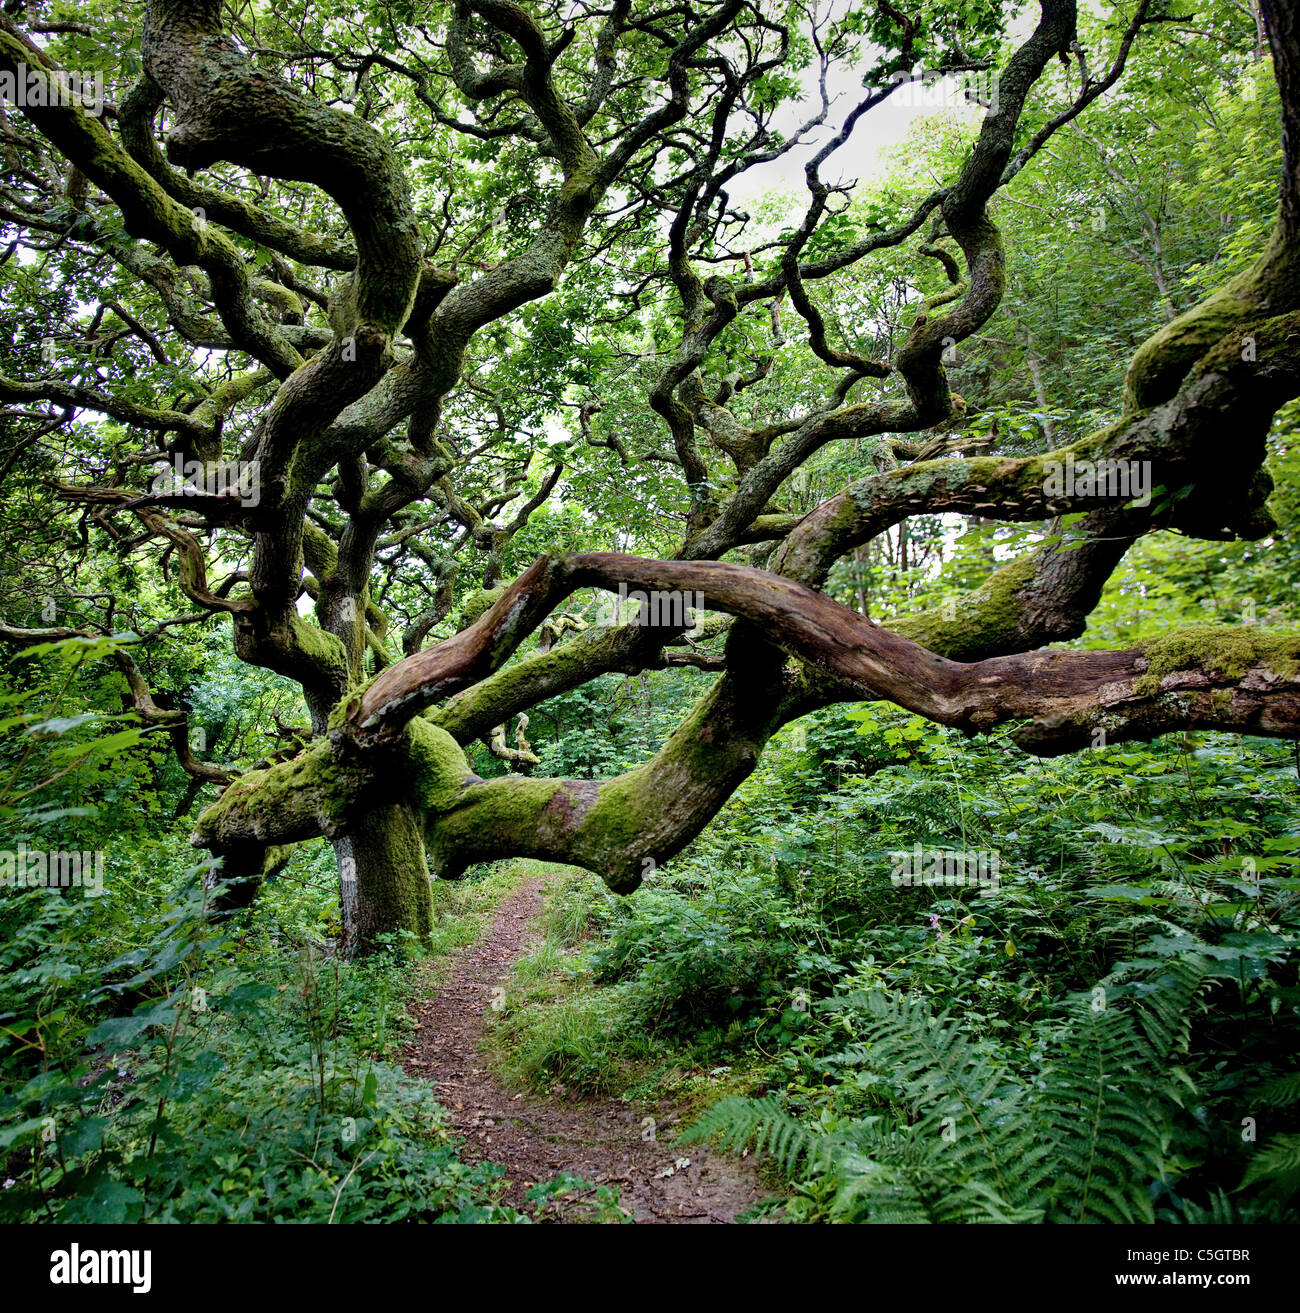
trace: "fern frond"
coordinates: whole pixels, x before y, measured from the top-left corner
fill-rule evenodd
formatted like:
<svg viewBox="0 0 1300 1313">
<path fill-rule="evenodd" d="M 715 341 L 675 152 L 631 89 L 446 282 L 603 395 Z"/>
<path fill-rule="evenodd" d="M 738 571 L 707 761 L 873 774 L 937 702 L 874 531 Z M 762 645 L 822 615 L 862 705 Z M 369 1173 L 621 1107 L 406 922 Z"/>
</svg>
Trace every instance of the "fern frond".
<svg viewBox="0 0 1300 1313">
<path fill-rule="evenodd" d="M 934 1017 L 925 1005 L 879 992 L 869 995 L 873 1065 L 900 1086 L 907 1101 L 922 1112 L 922 1123 L 913 1131 L 931 1135 L 949 1146 L 949 1171 L 976 1173 L 987 1178 L 1003 1199 L 1012 1199 L 1019 1193 L 1033 1139 L 1027 1122 L 1019 1110 L 1024 1088 L 1010 1077 L 1005 1059 L 979 1044 L 946 1016 Z"/>
<path fill-rule="evenodd" d="M 787 1175 L 792 1174 L 803 1159 L 813 1163 L 824 1157 L 832 1145 L 832 1137 L 799 1120 L 782 1106 L 779 1099 L 771 1096 L 759 1099 L 732 1096 L 719 1101 L 704 1112 L 677 1139 L 683 1143 L 699 1142 L 717 1137 L 723 1148 L 737 1152 L 750 1148 L 757 1154 L 768 1153 Z"/>
<path fill-rule="evenodd" d="M 1287 1194 L 1300 1188 L 1300 1134 L 1281 1134 L 1273 1137 L 1255 1153 L 1243 1177 L 1242 1187 L 1261 1181 L 1265 1181 Z"/>
<path fill-rule="evenodd" d="M 1081 1001 L 1058 1032 L 1033 1103 L 1033 1122 L 1048 1129 L 1053 1149 L 1046 1165 L 1050 1176 L 1040 1180 L 1035 1199 L 1051 1221 L 1152 1222 L 1154 1213 L 1145 1183 L 1160 1174 L 1166 1119 L 1150 1099 L 1149 1060 L 1151 1050 L 1127 1015 L 1115 1006 L 1097 1012 Z"/>
<path fill-rule="evenodd" d="M 1209 963 L 1205 957 L 1193 952 L 1186 952 L 1166 962 L 1158 976 L 1147 980 L 1139 997 L 1137 1019 L 1150 1050 L 1149 1060 L 1157 1064 L 1165 1062 L 1172 1053 L 1185 1051 L 1188 1045 L 1195 998 L 1205 985 Z"/>
<path fill-rule="evenodd" d="M 1300 1103 L 1300 1070 L 1273 1077 L 1259 1086 L 1255 1092 L 1255 1098 L 1264 1106 L 1280 1108 Z"/>
</svg>

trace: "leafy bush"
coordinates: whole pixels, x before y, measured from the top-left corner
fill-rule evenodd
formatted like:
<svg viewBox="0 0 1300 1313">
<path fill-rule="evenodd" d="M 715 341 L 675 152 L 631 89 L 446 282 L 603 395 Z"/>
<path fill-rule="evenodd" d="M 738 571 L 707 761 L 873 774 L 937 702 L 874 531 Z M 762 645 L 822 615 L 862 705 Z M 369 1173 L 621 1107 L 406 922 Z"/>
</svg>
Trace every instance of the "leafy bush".
<svg viewBox="0 0 1300 1313">
<path fill-rule="evenodd" d="M 516 1221 L 522 1215 L 500 1204 L 499 1169 L 464 1164 L 428 1085 L 410 1080 L 388 1059 L 406 1031 L 410 971 L 397 948 L 363 962 L 342 963 L 316 941 L 330 901 L 310 879 L 252 912 L 221 918 L 210 911 L 222 887 L 218 873 L 154 842 L 135 844 L 129 814 L 116 823 L 112 866 L 99 897 L 56 887 L 5 888 L 0 899 L 0 1220 L 73 1222 L 352 1221 Z M 103 734 L 105 717 L 94 710 L 60 715 L 59 701 L 86 695 L 87 671 L 111 647 L 72 641 L 50 649 L 66 661 L 53 703 L 32 711 L 50 692 L 39 680 L 11 695 L 12 728 L 31 740 L 54 738 L 74 768 L 50 783 L 24 773 L 39 759 L 14 738 L 7 745 L 10 770 L 0 804 L 7 832 L 32 846 L 94 847 L 106 832 L 101 809 L 114 798 L 114 782 L 139 769 L 151 746 L 129 727 Z"/>
</svg>

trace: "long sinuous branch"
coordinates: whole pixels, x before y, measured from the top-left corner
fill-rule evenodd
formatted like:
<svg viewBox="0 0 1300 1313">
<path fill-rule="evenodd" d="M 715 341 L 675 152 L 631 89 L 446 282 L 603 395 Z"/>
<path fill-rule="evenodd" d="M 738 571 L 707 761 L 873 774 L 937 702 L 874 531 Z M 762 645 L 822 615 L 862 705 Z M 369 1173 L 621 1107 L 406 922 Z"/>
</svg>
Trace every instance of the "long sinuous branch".
<svg viewBox="0 0 1300 1313">
<path fill-rule="evenodd" d="M 1151 644 L 1119 652 L 1036 651 L 961 663 L 942 656 L 791 580 L 729 563 L 652 561 L 608 552 L 541 559 L 495 607 L 461 635 L 395 666 L 346 707 L 343 721 L 296 765 L 274 768 L 286 784 L 298 772 L 305 786 L 272 806 L 261 779 L 247 778 L 204 817 L 198 838 L 217 849 L 288 841 L 347 829 L 351 809 L 372 798 L 377 778 L 394 779 L 391 753 L 407 754 L 415 804 L 424 816 L 430 852 L 448 875 L 489 856 L 534 855 L 575 862 L 599 871 L 617 890 L 634 888 L 649 865 L 668 858 L 702 828 L 753 766 L 772 731 L 814 705 L 840 700 L 885 699 L 932 720 L 971 733 L 1022 721 L 1015 738 L 1025 749 L 1045 756 L 1092 746 L 1100 729 L 1111 743 L 1191 726 L 1300 739 L 1300 636 L 1267 633 L 1250 626 L 1199 626 L 1174 632 Z M 501 659 L 554 603 L 581 586 L 616 589 L 621 585 L 661 594 L 702 593 L 709 607 L 745 618 L 772 644 L 810 667 L 812 680 L 787 667 L 776 690 L 742 666 L 727 672 L 650 762 L 605 782 L 509 778 L 484 781 L 472 775 L 448 730 L 415 713 Z M 306 780 L 351 771 L 349 789 L 306 787 Z"/>
<path fill-rule="evenodd" d="M 483 617 L 456 637 L 400 662 L 373 682 L 347 709 L 347 736 L 362 746 L 386 740 L 420 711 L 475 681 L 501 662 L 554 605 L 580 587 L 616 590 L 621 586 L 679 598 L 688 592 L 704 598 L 706 607 L 739 616 L 760 626 L 766 640 L 829 676 L 860 690 L 859 696 L 887 699 L 938 722 L 966 729 L 986 729 L 1003 721 L 1051 717 L 1084 697 L 1099 694 L 1101 672 L 1108 682 L 1139 679 L 1145 670 L 1142 649 L 1105 654 L 1050 651 L 991 658 L 967 664 L 951 660 L 876 625 L 829 598 L 790 579 L 732 563 L 655 561 L 613 553 L 578 553 L 556 558 L 542 557 Z M 1255 732 L 1297 732 L 1288 719 L 1290 684 L 1281 690 L 1283 711 L 1261 714 Z M 1246 728 L 1227 716 L 1225 727 Z"/>
</svg>

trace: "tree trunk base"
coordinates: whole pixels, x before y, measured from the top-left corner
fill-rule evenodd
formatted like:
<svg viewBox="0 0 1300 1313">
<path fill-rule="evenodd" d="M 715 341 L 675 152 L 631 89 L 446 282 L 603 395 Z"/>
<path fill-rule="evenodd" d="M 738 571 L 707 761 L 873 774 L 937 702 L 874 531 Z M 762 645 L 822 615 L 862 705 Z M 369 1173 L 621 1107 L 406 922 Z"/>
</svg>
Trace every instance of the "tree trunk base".
<svg viewBox="0 0 1300 1313">
<path fill-rule="evenodd" d="M 422 828 L 412 809 L 399 803 L 369 811 L 345 836 L 333 842 L 340 869 L 340 901 L 343 924 L 342 952 L 350 957 L 374 951 L 383 935 L 410 932 L 421 946 L 426 945 L 432 925 L 432 904 Z"/>
</svg>

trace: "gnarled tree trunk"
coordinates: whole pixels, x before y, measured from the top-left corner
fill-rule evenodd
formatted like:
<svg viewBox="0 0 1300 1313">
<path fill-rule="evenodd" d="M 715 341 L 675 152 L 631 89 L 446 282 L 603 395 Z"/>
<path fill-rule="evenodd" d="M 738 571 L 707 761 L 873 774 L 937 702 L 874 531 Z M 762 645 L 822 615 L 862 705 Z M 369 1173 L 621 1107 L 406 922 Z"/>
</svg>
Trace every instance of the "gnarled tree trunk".
<svg viewBox="0 0 1300 1313">
<path fill-rule="evenodd" d="M 424 944 L 432 927 L 430 880 L 421 822 L 415 810 L 406 802 L 397 802 L 367 810 L 333 845 L 340 872 L 340 904 L 343 927 L 342 950 L 349 955 L 372 951 L 385 936 L 411 934 L 418 944 Z"/>
</svg>

